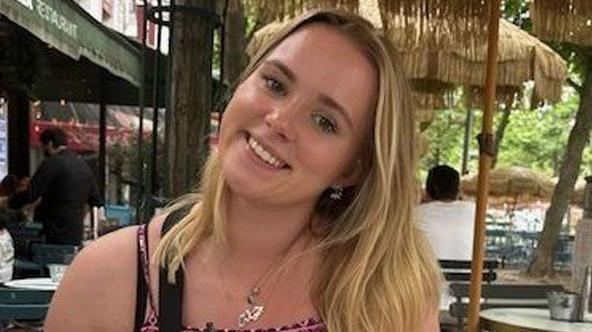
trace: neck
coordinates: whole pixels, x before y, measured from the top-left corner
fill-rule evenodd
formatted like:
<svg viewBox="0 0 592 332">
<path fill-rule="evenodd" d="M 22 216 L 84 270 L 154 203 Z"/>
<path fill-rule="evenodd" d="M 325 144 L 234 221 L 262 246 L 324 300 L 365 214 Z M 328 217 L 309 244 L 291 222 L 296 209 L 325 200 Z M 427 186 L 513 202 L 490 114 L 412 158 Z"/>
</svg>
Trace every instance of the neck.
<svg viewBox="0 0 592 332">
<path fill-rule="evenodd" d="M 312 236 L 309 231 L 312 207 L 292 206 L 271 207 L 253 203 L 239 197 L 233 197 L 229 199 L 227 219 L 228 256 L 240 270 L 258 270 L 286 257 L 302 251 Z"/>
</svg>

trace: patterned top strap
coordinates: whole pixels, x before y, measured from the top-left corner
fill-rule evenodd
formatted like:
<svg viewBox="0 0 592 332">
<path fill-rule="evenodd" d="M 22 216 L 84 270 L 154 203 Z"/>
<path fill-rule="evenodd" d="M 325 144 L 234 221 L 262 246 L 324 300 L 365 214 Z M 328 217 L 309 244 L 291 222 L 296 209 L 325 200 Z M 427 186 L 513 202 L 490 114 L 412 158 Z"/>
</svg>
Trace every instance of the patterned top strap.
<svg viewBox="0 0 592 332">
<path fill-rule="evenodd" d="M 143 224 L 139 226 L 137 236 L 139 252 L 141 264 L 141 271 L 143 275 L 143 280 L 145 284 L 147 292 L 149 309 L 148 307 L 148 314 L 140 331 L 145 332 L 158 331 L 157 324 L 158 321 L 154 305 L 155 303 L 150 281 L 149 262 L 149 254 L 147 236 L 148 224 Z M 146 308 L 142 309 L 146 311 Z"/>
<path fill-rule="evenodd" d="M 146 285 L 148 300 L 148 314 L 145 319 L 143 324 L 137 332 L 159 332 L 158 323 L 158 315 L 154 305 L 155 303 L 152 290 L 150 286 L 150 265 L 147 235 L 148 228 L 148 224 L 143 224 L 138 227 L 137 237 L 141 266 L 141 272 L 143 275 L 143 280 Z M 295 332 L 327 332 L 325 324 L 319 318 L 311 318 L 291 325 L 274 328 L 256 329 L 217 329 L 216 332 L 272 332 L 276 331 Z M 186 327 L 182 329 L 185 332 L 207 332 L 204 328 Z"/>
</svg>

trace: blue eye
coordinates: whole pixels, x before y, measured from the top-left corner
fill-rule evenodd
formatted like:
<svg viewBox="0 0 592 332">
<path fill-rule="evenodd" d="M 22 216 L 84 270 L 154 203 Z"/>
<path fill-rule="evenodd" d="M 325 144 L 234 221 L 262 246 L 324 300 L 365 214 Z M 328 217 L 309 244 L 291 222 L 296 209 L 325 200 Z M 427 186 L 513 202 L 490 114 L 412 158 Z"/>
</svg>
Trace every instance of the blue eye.
<svg viewBox="0 0 592 332">
<path fill-rule="evenodd" d="M 263 76 L 263 79 L 266 87 L 275 94 L 282 96 L 286 94 L 285 89 L 283 84 L 278 80 L 270 76 Z"/>
<path fill-rule="evenodd" d="M 331 134 L 335 134 L 337 131 L 337 125 L 331 120 L 327 117 L 319 114 L 313 114 L 312 116 L 313 120 L 318 127 L 325 133 Z"/>
</svg>

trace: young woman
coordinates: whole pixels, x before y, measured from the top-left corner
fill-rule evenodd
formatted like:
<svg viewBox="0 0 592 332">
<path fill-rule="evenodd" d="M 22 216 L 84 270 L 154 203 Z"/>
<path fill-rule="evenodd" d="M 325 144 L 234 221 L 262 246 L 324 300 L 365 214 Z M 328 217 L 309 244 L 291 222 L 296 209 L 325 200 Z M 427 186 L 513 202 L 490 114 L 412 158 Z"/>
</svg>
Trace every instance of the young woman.
<svg viewBox="0 0 592 332">
<path fill-rule="evenodd" d="M 196 331 L 320 331 L 340 332 L 381 331 L 438 331 L 439 267 L 414 222 L 415 198 L 413 120 L 408 90 L 390 44 L 367 22 L 358 16 L 332 11 L 314 11 L 289 22 L 262 46 L 246 69 L 222 118 L 218 150 L 209 157 L 198 193 L 184 196 L 161 217 L 157 217 L 147 226 L 131 227 L 98 240 L 78 255 L 56 293 L 46 321 L 46 331 L 162 331 L 173 320 L 173 330 Z"/>
</svg>

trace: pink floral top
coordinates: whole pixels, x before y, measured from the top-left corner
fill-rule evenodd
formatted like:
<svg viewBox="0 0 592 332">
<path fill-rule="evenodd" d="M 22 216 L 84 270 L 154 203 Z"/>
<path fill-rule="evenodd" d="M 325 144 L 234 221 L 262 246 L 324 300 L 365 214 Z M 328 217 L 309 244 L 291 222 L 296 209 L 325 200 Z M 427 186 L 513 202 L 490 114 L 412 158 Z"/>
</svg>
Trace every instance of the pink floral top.
<svg viewBox="0 0 592 332">
<path fill-rule="evenodd" d="M 217 329 L 216 332 L 272 332 L 276 331 L 295 332 L 328 332 L 326 325 L 319 319 L 311 318 L 303 321 L 292 324 L 293 325 L 272 328 L 242 329 Z M 146 238 L 147 236 L 147 225 L 145 224 L 138 227 L 138 243 L 140 257 L 142 264 L 142 270 L 146 285 L 150 285 L 149 261 L 148 258 L 149 257 Z M 147 288 L 148 302 L 149 306 L 147 315 L 143 325 L 140 328 L 139 332 L 159 332 L 157 311 L 154 306 L 153 294 L 149 286 Z M 205 328 L 184 327 L 183 332 L 207 332 Z"/>
</svg>

